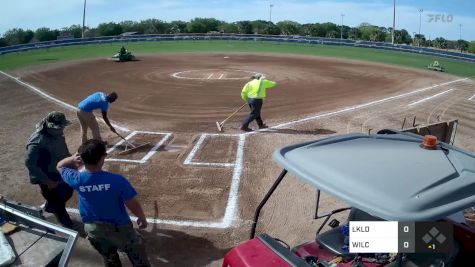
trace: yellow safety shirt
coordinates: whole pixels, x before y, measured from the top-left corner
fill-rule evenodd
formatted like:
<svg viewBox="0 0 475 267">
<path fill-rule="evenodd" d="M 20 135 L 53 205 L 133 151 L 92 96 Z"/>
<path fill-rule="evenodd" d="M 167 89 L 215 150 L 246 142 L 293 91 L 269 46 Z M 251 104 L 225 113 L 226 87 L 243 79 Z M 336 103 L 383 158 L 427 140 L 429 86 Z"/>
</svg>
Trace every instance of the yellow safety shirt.
<svg viewBox="0 0 475 267">
<path fill-rule="evenodd" d="M 278 84 L 276 82 L 265 79 L 255 79 L 251 81 L 250 81 L 244 85 L 244 86 L 241 93 L 241 98 L 245 101 L 246 101 L 250 98 L 257 99 L 264 99 L 266 96 L 266 90 L 274 87 Z"/>
</svg>

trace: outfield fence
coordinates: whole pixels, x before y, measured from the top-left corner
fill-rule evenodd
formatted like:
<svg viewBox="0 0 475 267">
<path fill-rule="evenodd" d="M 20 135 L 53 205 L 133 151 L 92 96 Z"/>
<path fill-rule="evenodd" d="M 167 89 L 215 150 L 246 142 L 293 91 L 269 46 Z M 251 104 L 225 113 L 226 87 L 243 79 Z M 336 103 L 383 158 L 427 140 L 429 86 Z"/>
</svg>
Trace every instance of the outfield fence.
<svg viewBox="0 0 475 267">
<path fill-rule="evenodd" d="M 111 36 L 77 39 L 70 39 L 41 42 L 10 46 L 0 48 L 0 54 L 5 54 L 40 49 L 78 45 L 93 44 L 102 44 L 128 42 L 150 42 L 173 41 L 185 40 L 202 41 L 213 40 L 236 41 L 269 42 L 276 42 L 306 44 L 321 45 L 330 45 L 369 48 L 404 52 L 420 54 L 448 58 L 475 63 L 475 55 L 435 49 L 431 48 L 419 47 L 381 42 L 362 41 L 354 40 L 313 37 L 295 36 L 269 35 L 249 34 L 228 34 L 215 33 L 211 34 L 157 34 L 143 35 Z"/>
</svg>

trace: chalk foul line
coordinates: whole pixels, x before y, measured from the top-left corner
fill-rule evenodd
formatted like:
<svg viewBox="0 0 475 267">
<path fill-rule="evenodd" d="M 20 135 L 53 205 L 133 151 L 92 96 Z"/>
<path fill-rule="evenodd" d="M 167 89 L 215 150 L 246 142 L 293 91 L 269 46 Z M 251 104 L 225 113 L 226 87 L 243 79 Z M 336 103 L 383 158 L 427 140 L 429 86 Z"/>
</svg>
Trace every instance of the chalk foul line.
<svg viewBox="0 0 475 267">
<path fill-rule="evenodd" d="M 79 109 L 78 108 L 67 103 L 61 100 L 56 98 L 51 95 L 46 93 L 42 90 L 26 82 L 22 81 L 19 77 L 15 77 L 9 74 L 2 71 L 0 71 L 0 73 L 6 76 L 11 79 L 12 79 L 19 84 L 24 86 L 29 89 L 43 97 L 69 110 L 73 111 L 77 111 Z M 111 122 L 112 125 L 116 128 L 120 130 L 126 132 L 131 131 L 127 128 Z M 102 122 L 104 122 L 104 120 L 102 119 L 98 119 Z"/>
</svg>

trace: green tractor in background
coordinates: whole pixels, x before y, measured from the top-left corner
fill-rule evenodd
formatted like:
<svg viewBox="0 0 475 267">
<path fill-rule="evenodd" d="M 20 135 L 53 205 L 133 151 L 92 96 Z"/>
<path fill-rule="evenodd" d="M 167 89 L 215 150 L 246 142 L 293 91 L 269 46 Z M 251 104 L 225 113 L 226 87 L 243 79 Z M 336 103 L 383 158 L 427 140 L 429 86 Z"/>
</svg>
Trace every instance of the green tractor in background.
<svg viewBox="0 0 475 267">
<path fill-rule="evenodd" d="M 122 46 L 118 53 L 115 54 L 111 59 L 117 62 L 119 62 L 132 61 L 136 59 L 134 55 L 124 47 Z"/>
<path fill-rule="evenodd" d="M 445 68 L 440 65 L 438 61 L 434 61 L 433 63 L 428 65 L 427 68 L 430 70 L 438 71 L 443 72 L 445 71 Z"/>
</svg>

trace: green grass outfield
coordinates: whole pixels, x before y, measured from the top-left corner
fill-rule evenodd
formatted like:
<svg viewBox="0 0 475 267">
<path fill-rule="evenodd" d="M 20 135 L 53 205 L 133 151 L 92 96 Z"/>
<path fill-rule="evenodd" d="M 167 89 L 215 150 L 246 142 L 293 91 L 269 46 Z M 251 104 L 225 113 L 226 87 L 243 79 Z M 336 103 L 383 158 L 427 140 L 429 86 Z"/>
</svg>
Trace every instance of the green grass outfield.
<svg viewBox="0 0 475 267">
<path fill-rule="evenodd" d="M 388 64 L 425 69 L 428 64 L 437 59 L 446 69 L 447 73 L 465 77 L 475 77 L 475 64 L 440 57 L 376 49 L 338 46 L 300 44 L 265 42 L 243 41 L 162 41 L 160 42 L 139 42 L 83 45 L 36 50 L 0 55 L 0 70 L 11 70 L 31 65 L 45 64 L 59 61 L 106 57 L 110 57 L 124 45 L 135 54 L 177 52 L 228 52 L 232 51 L 239 52 L 264 52 L 294 54 L 331 57 L 378 62 Z"/>
</svg>

